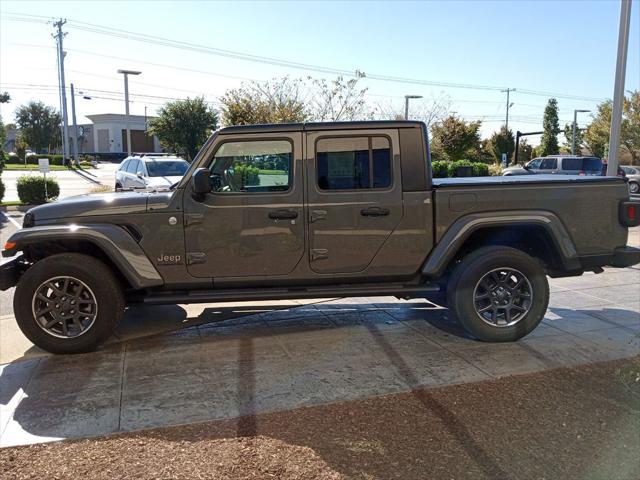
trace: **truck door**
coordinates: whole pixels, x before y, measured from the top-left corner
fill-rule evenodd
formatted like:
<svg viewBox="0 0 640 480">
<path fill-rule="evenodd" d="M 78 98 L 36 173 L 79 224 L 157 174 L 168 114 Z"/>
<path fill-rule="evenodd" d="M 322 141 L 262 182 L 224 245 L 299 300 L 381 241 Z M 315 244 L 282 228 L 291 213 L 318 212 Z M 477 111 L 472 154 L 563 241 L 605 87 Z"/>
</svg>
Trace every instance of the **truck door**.
<svg viewBox="0 0 640 480">
<path fill-rule="evenodd" d="M 366 269 L 400 221 L 403 213 L 397 130 L 378 130 L 328 131 L 307 132 L 307 180 L 309 227 L 309 259 L 312 271 L 323 274 L 361 272 Z"/>
<path fill-rule="evenodd" d="M 203 166 L 211 170 L 212 191 L 203 199 L 193 199 L 188 186 L 184 199 L 186 259 L 188 271 L 192 276 L 217 278 L 285 275 L 292 271 L 304 255 L 304 239 L 302 155 L 302 132 L 266 134 L 221 135 L 213 146 L 213 153 Z"/>
</svg>

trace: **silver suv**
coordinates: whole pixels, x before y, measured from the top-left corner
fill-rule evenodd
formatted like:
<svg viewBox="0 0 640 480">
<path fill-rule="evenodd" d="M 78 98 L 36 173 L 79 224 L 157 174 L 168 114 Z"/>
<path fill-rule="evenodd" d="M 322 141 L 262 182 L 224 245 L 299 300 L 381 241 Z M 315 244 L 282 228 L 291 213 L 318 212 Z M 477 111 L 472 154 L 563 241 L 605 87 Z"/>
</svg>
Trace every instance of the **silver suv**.
<svg viewBox="0 0 640 480">
<path fill-rule="evenodd" d="M 547 173 L 552 174 L 579 175 L 602 175 L 603 163 L 599 157 L 587 156 L 551 155 L 550 156 L 534 158 L 523 166 L 515 166 L 504 169 L 502 174 L 507 176 L 514 175 L 539 174 Z"/>
<path fill-rule="evenodd" d="M 142 154 L 128 157 L 121 163 L 115 175 L 115 190 L 143 188 L 167 188 L 180 180 L 189 167 L 189 163 L 183 159 L 172 155 Z"/>
</svg>

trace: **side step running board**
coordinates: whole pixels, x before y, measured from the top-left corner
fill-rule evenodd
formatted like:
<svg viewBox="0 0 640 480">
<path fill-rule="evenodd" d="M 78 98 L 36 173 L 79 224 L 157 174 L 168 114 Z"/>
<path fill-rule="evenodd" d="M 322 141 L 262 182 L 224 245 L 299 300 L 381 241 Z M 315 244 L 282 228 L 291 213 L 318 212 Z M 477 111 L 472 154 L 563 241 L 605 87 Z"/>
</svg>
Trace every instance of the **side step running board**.
<svg viewBox="0 0 640 480">
<path fill-rule="evenodd" d="M 269 300 L 346 297 L 375 296 L 421 297 L 428 292 L 436 292 L 440 290 L 439 286 L 435 284 L 412 285 L 398 284 L 362 284 L 358 285 L 330 286 L 322 286 L 303 288 L 234 289 L 180 291 L 153 293 L 142 298 L 142 302 L 148 304 L 174 304 L 207 303 L 238 301 Z"/>
</svg>

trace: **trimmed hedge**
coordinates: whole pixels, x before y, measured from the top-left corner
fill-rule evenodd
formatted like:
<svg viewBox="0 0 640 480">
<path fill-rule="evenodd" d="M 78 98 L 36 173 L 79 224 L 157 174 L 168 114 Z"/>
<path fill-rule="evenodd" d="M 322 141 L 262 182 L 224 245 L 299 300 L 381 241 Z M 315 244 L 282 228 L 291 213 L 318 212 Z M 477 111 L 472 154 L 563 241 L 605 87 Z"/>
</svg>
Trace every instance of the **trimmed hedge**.
<svg viewBox="0 0 640 480">
<path fill-rule="evenodd" d="M 27 204 L 39 204 L 58 197 L 60 192 L 59 184 L 54 178 L 48 177 L 46 178 L 47 198 L 45 198 L 45 180 L 44 176 L 38 175 L 23 175 L 17 179 L 17 188 L 18 196 L 21 202 Z"/>
<path fill-rule="evenodd" d="M 460 167 L 469 166 L 473 168 L 473 176 L 479 177 L 480 176 L 490 176 L 489 167 L 487 164 L 479 162 L 472 162 L 468 160 L 458 160 L 453 162 L 445 161 L 436 161 L 432 162 L 432 173 L 434 178 L 440 178 L 455 177 L 457 168 Z"/>
<path fill-rule="evenodd" d="M 260 184 L 259 173 L 259 168 L 254 166 L 248 165 L 234 165 L 234 171 L 233 176 L 238 185 L 243 187 L 246 186 L 257 186 Z"/>
<path fill-rule="evenodd" d="M 3 184 L 1 177 L 0 179 L 0 202 L 3 200 L 5 192 L 5 188 L 4 183 Z"/>
<path fill-rule="evenodd" d="M 36 154 L 32 155 L 28 155 L 26 158 L 26 164 L 38 164 L 38 159 L 43 158 L 48 158 L 50 165 L 63 165 L 63 155 L 57 154 L 53 155 L 45 154 Z"/>
</svg>

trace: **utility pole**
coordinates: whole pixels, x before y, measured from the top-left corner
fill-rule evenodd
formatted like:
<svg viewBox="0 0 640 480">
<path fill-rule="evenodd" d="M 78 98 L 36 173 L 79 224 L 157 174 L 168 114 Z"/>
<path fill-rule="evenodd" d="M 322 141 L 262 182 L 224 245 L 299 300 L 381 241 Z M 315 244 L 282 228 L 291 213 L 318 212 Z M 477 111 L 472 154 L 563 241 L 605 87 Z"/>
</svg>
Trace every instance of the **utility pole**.
<svg viewBox="0 0 640 480">
<path fill-rule="evenodd" d="M 75 101 L 75 97 L 74 86 L 72 82 L 70 85 L 71 100 L 72 116 L 72 125 L 73 135 L 72 140 L 73 154 L 73 158 L 76 165 L 79 165 L 78 148 L 78 130 L 76 118 Z"/>
<path fill-rule="evenodd" d="M 64 72 L 64 61 L 65 53 L 63 47 L 63 39 L 66 34 L 62 31 L 62 27 L 67 21 L 61 19 L 53 24 L 57 29 L 57 33 L 53 35 L 57 42 L 58 68 L 61 109 L 63 124 L 62 129 L 63 162 L 66 166 L 66 162 L 69 157 L 68 138 L 69 139 L 66 94 L 66 88 Z"/>
<path fill-rule="evenodd" d="M 506 114 L 505 125 L 507 132 L 508 130 L 509 114 L 509 110 L 512 105 L 510 102 L 510 92 L 517 90 L 514 88 L 508 88 L 504 90 L 501 90 L 502 94 L 506 92 L 507 95 L 506 100 Z"/>
<path fill-rule="evenodd" d="M 621 7 L 618 44 L 613 103 L 611 119 L 607 173 L 608 176 L 617 176 L 618 168 L 618 161 L 617 154 L 619 145 L 622 116 L 627 55 L 631 12 L 631 0 L 621 0 Z"/>
<path fill-rule="evenodd" d="M 125 103 L 126 125 L 127 149 L 127 153 L 130 157 L 132 153 L 131 142 L 130 122 L 129 113 L 129 103 L 128 80 L 128 75 L 138 75 L 142 72 L 136 71 L 119 69 L 117 72 L 124 75 L 124 83 Z"/>
</svg>

